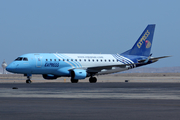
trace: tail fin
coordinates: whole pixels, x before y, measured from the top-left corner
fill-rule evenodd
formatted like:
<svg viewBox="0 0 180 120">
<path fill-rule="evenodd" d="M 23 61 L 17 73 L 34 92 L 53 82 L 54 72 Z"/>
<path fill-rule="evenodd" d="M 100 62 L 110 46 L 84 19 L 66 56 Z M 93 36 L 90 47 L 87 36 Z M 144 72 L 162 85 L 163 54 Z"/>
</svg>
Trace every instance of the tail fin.
<svg viewBox="0 0 180 120">
<path fill-rule="evenodd" d="M 148 25 L 139 38 L 132 48 L 132 49 L 129 50 L 121 54 L 124 55 L 132 55 L 145 56 L 149 56 L 151 49 L 153 38 L 155 28 L 155 24 L 152 24 Z"/>
</svg>

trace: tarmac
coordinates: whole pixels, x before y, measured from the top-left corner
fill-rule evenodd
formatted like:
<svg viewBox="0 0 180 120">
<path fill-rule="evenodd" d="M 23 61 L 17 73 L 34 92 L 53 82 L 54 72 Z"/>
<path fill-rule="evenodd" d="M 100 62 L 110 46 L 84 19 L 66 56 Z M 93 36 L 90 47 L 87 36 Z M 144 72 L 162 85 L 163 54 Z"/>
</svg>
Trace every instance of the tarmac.
<svg viewBox="0 0 180 120">
<path fill-rule="evenodd" d="M 176 75 L 173 79 L 173 76 L 163 76 L 159 77 L 160 82 L 154 80 L 158 76 L 149 78 L 149 76 L 145 77 L 139 77 L 142 81 L 138 81 L 138 76 L 135 81 L 133 76 L 128 76 L 128 78 L 124 76 L 120 80 L 120 82 L 111 82 L 102 79 L 108 79 L 108 77 L 101 78 L 103 81 L 96 83 L 81 82 L 76 84 L 77 83 L 71 83 L 67 80 L 68 81 L 54 82 L 46 82 L 37 80 L 33 80 L 33 84 L 26 84 L 24 79 L 19 81 L 11 79 L 0 79 L 0 120 L 56 120 L 107 120 L 111 119 L 116 120 L 122 119 L 123 120 L 130 120 L 134 119 L 143 120 L 157 120 L 179 120 L 180 116 L 180 84 Z M 163 78 L 167 78 L 164 83 Z M 150 82 L 141 82 L 148 80 Z M 126 79 L 130 80 L 127 82 L 125 82 Z M 115 78 L 111 78 L 115 81 Z M 5 80 L 7 82 L 1 82 Z"/>
</svg>

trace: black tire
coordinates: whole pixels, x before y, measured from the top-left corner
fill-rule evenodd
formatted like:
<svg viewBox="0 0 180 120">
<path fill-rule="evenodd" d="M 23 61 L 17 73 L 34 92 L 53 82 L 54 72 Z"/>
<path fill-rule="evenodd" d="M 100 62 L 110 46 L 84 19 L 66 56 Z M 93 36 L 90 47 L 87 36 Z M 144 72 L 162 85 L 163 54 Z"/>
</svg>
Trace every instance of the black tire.
<svg viewBox="0 0 180 120">
<path fill-rule="evenodd" d="M 78 83 L 78 79 L 71 79 L 71 83 Z"/>
<path fill-rule="evenodd" d="M 32 83 L 32 81 L 30 80 L 26 80 L 27 85 L 28 84 Z"/>
<path fill-rule="evenodd" d="M 90 83 L 96 83 L 97 82 L 97 78 L 95 77 L 90 77 L 89 80 Z"/>
</svg>

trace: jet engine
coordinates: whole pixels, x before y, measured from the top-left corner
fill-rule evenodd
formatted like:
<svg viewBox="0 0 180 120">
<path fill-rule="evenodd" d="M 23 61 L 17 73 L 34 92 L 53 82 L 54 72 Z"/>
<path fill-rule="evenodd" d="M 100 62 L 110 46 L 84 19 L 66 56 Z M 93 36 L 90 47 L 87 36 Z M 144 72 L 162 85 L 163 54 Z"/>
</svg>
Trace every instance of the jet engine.
<svg viewBox="0 0 180 120">
<path fill-rule="evenodd" d="M 85 79 L 87 76 L 87 74 L 86 70 L 80 69 L 75 69 L 71 71 L 71 79 Z"/>
</svg>

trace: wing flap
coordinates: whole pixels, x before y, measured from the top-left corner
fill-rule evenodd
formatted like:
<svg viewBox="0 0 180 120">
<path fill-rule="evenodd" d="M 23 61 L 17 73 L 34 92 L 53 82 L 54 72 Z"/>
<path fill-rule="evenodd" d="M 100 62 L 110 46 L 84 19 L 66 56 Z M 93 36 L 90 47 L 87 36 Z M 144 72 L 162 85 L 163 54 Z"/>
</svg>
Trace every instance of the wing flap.
<svg viewBox="0 0 180 120">
<path fill-rule="evenodd" d="M 104 69 L 109 70 L 113 69 L 114 68 L 126 68 L 128 66 L 133 65 L 135 64 L 118 64 L 116 65 L 109 65 L 103 66 L 89 67 L 87 68 L 87 72 L 99 72 Z"/>
</svg>

